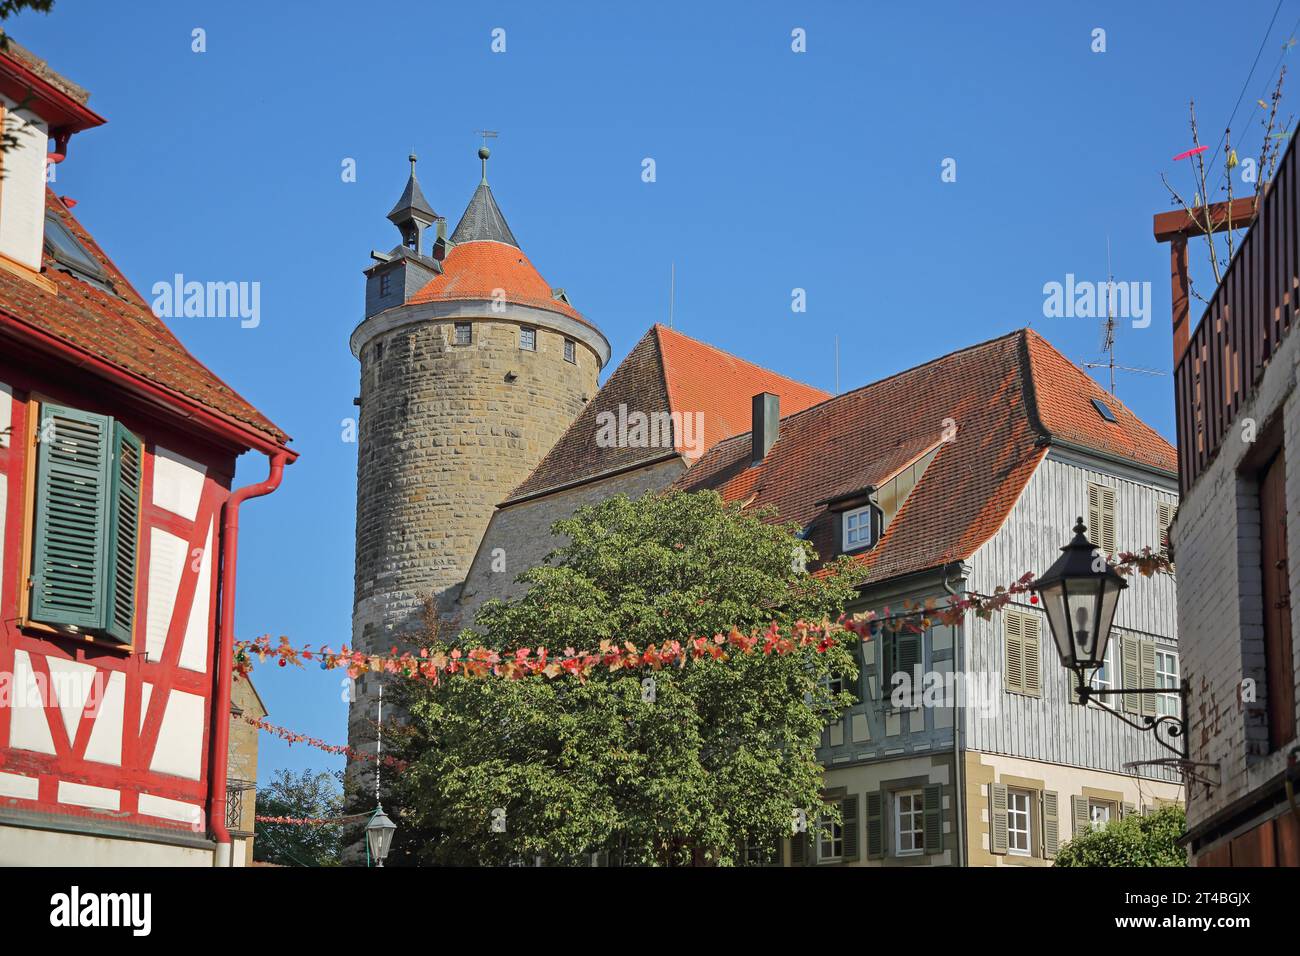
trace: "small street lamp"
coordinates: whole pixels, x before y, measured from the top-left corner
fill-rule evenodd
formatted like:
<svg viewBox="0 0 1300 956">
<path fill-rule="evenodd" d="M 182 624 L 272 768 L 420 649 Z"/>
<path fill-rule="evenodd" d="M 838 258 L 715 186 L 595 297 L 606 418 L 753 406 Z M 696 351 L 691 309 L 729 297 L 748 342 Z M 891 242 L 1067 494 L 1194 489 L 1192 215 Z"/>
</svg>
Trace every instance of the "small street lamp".
<svg viewBox="0 0 1300 956">
<path fill-rule="evenodd" d="M 378 806 L 376 811 L 366 828 L 366 838 L 371 858 L 376 861 L 376 866 L 382 868 L 389 851 L 392 839 L 396 826 L 383 811 L 382 806 Z"/>
<path fill-rule="evenodd" d="M 1119 595 L 1128 585 L 1086 537 L 1086 527 L 1079 516 L 1074 527 L 1074 537 L 1062 550 L 1062 556 L 1031 587 L 1040 597 L 1063 665 L 1077 676 L 1076 695 L 1085 707 L 1090 701 L 1136 729 L 1150 731 L 1164 748 L 1177 755 L 1177 766 L 1190 776 L 1199 765 L 1189 761 L 1186 717 L 1189 705 L 1190 685 L 1184 678 L 1178 688 L 1098 688 L 1091 686 L 1089 672 L 1103 666 Z M 1123 695 L 1159 695 L 1177 691 L 1181 704 L 1178 715 L 1145 716 L 1141 725 L 1094 698 Z"/>
</svg>

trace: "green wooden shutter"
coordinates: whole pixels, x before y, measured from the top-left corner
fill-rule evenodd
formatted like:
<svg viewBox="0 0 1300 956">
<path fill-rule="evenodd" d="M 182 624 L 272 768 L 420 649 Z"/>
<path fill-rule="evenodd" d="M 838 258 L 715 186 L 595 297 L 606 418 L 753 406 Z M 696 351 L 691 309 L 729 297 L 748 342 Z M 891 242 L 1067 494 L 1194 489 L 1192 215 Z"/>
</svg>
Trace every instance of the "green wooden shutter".
<svg viewBox="0 0 1300 956">
<path fill-rule="evenodd" d="M 1044 858 L 1051 859 L 1055 857 L 1060 847 L 1059 802 L 1058 793 L 1051 791 L 1044 791 L 1042 795 L 1043 853 Z"/>
<path fill-rule="evenodd" d="M 885 854 L 884 823 L 884 794 L 880 791 L 873 791 L 865 794 L 866 809 L 867 853 L 868 859 L 882 859 Z"/>
<path fill-rule="evenodd" d="M 859 798 L 856 794 L 843 798 L 840 802 L 840 807 L 842 823 L 843 845 L 842 859 L 846 861 L 856 861 L 860 859 L 860 843 Z"/>
<path fill-rule="evenodd" d="M 921 664 L 921 657 L 922 649 L 921 644 L 922 634 L 905 634 L 899 633 L 897 640 L 897 665 L 896 670 L 906 674 L 914 695 L 919 700 L 921 689 L 916 680 L 915 668 Z"/>
<path fill-rule="evenodd" d="M 1023 668 L 1024 652 L 1022 634 L 1023 617 L 1015 612 L 1005 612 L 1004 617 L 1005 641 L 1005 686 L 1008 691 L 1023 692 L 1024 687 L 1023 676 Z"/>
<path fill-rule="evenodd" d="M 1135 688 L 1140 686 L 1141 674 L 1138 641 L 1127 635 L 1122 634 L 1111 637 L 1120 639 L 1121 665 L 1120 672 L 1121 688 Z M 1145 695 L 1124 694 L 1120 695 L 1123 711 L 1140 715 L 1143 709 L 1143 699 Z"/>
<path fill-rule="evenodd" d="M 990 785 L 990 852 L 997 854 L 1006 854 L 1008 850 L 1008 789 L 1006 785 L 994 783 Z"/>
<path fill-rule="evenodd" d="M 106 530 L 109 508 L 109 471 L 111 420 L 105 417 L 49 404 L 41 406 L 35 487 L 36 510 L 31 581 L 30 617 L 38 622 L 92 630 L 102 627 L 106 614 L 105 574 L 107 558 Z"/>
<path fill-rule="evenodd" d="M 1024 614 L 1021 621 L 1022 673 L 1022 684 L 1024 693 L 1035 696 L 1041 696 L 1040 651 L 1040 622 L 1038 617 Z"/>
<path fill-rule="evenodd" d="M 943 852 L 943 843 L 942 784 L 931 784 L 924 788 L 923 799 L 924 852 L 928 855 L 937 854 Z"/>
<path fill-rule="evenodd" d="M 1073 836 L 1078 837 L 1088 833 L 1092 827 L 1088 809 L 1088 800 L 1084 796 L 1072 795 L 1071 800 L 1073 828 Z"/>
<path fill-rule="evenodd" d="M 107 613 L 105 631 L 107 635 L 125 644 L 131 644 L 135 617 L 135 597 L 139 515 L 142 468 L 141 441 L 118 423 L 114 423 L 110 494 L 110 516 L 107 539 Z"/>
<path fill-rule="evenodd" d="M 1140 686 L 1146 688 L 1154 687 L 1156 678 L 1155 655 L 1155 643 L 1146 639 L 1134 642 L 1138 644 L 1139 674 Z M 1141 714 L 1155 716 L 1157 712 L 1157 695 L 1153 693 L 1140 694 Z"/>
<path fill-rule="evenodd" d="M 808 836 L 806 832 L 802 832 L 793 835 L 791 838 L 791 866 L 806 866 L 808 853 Z"/>
</svg>

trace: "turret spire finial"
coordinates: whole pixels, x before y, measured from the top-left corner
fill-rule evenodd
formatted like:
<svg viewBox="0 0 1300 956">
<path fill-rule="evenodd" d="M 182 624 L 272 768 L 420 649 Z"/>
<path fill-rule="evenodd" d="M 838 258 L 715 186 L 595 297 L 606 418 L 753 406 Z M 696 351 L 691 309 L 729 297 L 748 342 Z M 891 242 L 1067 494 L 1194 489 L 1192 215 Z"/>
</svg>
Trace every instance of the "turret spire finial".
<svg viewBox="0 0 1300 956">
<path fill-rule="evenodd" d="M 487 184 L 486 170 L 487 162 L 491 154 L 487 144 L 488 138 L 497 138 L 499 134 L 495 131 L 486 129 L 476 131 L 476 134 L 481 136 L 484 142 L 477 152 L 482 164 L 482 169 L 481 184 Z"/>
</svg>

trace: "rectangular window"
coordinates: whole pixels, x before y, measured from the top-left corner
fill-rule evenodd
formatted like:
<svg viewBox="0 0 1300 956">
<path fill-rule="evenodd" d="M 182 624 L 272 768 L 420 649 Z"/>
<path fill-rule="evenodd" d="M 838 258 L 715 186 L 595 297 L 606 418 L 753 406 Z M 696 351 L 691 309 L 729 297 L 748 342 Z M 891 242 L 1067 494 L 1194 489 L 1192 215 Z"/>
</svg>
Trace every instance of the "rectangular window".
<svg viewBox="0 0 1300 956">
<path fill-rule="evenodd" d="M 895 847 L 897 856 L 917 855 L 923 853 L 925 848 L 924 829 L 924 802 L 922 790 L 901 791 L 895 795 Z"/>
<path fill-rule="evenodd" d="M 60 630 L 105 638 L 117 644 L 131 645 L 135 618 L 135 594 L 143 452 L 141 441 L 112 418 L 44 403 L 39 407 L 34 495 L 35 508 L 29 576 L 28 620 Z"/>
<path fill-rule="evenodd" d="M 1007 828 L 1008 838 L 1008 853 L 1016 855 L 1027 856 L 1031 855 L 1031 795 L 1028 791 L 1008 790 Z"/>
<path fill-rule="evenodd" d="M 842 859 L 844 850 L 843 828 L 841 824 L 832 822 L 822 817 L 819 821 L 818 850 L 818 862 L 834 862 Z"/>
<path fill-rule="evenodd" d="M 848 551 L 870 546 L 872 542 L 872 524 L 871 505 L 842 513 L 843 527 L 843 550 Z"/>
<path fill-rule="evenodd" d="M 1157 687 L 1168 688 L 1176 691 L 1180 685 L 1179 662 L 1177 654 L 1174 650 L 1157 648 L 1155 652 L 1155 675 Z M 1157 712 L 1162 715 L 1178 716 L 1180 708 L 1180 699 L 1177 693 L 1163 693 L 1156 696 Z"/>
<path fill-rule="evenodd" d="M 472 344 L 472 323 L 466 322 L 456 322 L 454 325 L 454 344 L 458 346 L 467 346 Z"/>
<path fill-rule="evenodd" d="M 565 339 L 564 344 L 564 357 L 565 361 L 576 364 L 576 349 L 575 342 L 570 339 Z"/>
<path fill-rule="evenodd" d="M 1114 812 L 1114 803 L 1107 801 L 1088 800 L 1089 823 L 1092 829 L 1097 830 L 1103 829 L 1111 820 Z"/>
<path fill-rule="evenodd" d="M 1114 673 L 1113 664 L 1116 642 L 1113 638 L 1107 644 L 1102 666 L 1091 673 L 1089 684 L 1096 689 L 1111 689 L 1114 685 L 1113 677 Z M 1073 675 L 1068 672 L 1071 682 L 1076 680 Z"/>
<path fill-rule="evenodd" d="M 536 351 L 536 329 L 528 327 L 520 327 L 520 350 Z"/>
<path fill-rule="evenodd" d="M 1115 490 L 1106 486 L 1090 483 L 1088 487 L 1088 512 L 1089 516 L 1087 538 L 1106 556 L 1113 556 L 1116 551 L 1116 499 Z"/>
<path fill-rule="evenodd" d="M 391 277 L 389 273 L 385 273 L 380 275 L 379 284 L 379 295 L 381 298 L 389 295 L 391 290 Z"/>
</svg>

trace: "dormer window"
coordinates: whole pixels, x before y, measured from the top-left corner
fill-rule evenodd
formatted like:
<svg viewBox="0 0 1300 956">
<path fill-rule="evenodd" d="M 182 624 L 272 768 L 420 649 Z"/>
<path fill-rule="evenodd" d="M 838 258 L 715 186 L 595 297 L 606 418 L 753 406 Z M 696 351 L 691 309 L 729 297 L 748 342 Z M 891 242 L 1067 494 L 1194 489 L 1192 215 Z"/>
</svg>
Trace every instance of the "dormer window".
<svg viewBox="0 0 1300 956">
<path fill-rule="evenodd" d="M 389 296 L 391 289 L 391 275 L 388 273 L 383 273 L 379 278 L 379 294 L 381 298 Z"/>
<path fill-rule="evenodd" d="M 871 546 L 873 542 L 872 529 L 872 507 L 869 505 L 844 512 L 842 516 L 842 532 L 843 550 L 847 552 Z"/>
</svg>

